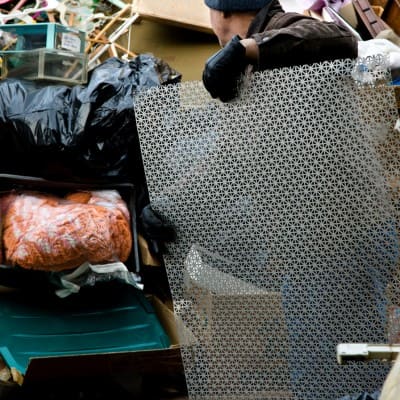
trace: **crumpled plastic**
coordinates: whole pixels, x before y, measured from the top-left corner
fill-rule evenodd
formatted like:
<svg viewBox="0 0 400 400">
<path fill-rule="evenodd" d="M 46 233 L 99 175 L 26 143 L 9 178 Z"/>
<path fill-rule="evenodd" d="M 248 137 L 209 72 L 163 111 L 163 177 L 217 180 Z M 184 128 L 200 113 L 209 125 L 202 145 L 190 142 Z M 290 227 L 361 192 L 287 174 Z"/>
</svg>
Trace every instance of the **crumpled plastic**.
<svg viewBox="0 0 400 400">
<path fill-rule="evenodd" d="M 2 198 L 2 203 L 8 203 L 3 220 L 3 240 L 5 263 L 11 266 L 18 266 L 23 268 L 50 271 L 60 271 L 77 267 L 87 261 L 93 264 L 101 264 L 118 261 L 125 262 L 129 257 L 132 246 L 129 211 L 117 191 L 105 190 L 99 191 L 74 193 L 64 198 L 59 198 L 53 195 L 32 193 L 12 194 Z"/>
<path fill-rule="evenodd" d="M 110 58 L 90 72 L 88 84 L 80 86 L 49 85 L 37 82 L 14 79 L 6 79 L 0 82 L 0 170 L 4 173 L 35 176 L 60 180 L 111 178 L 127 178 L 134 183 L 138 179 L 144 182 L 144 175 L 138 141 L 134 111 L 134 98 L 138 91 L 165 84 L 179 82 L 181 75 L 161 60 L 149 54 L 143 54 L 132 60 L 126 61 L 116 58 Z"/>
<path fill-rule="evenodd" d="M 363 58 L 370 56 L 377 55 L 381 54 L 388 57 L 388 67 L 391 69 L 395 69 L 400 68 L 400 47 L 390 41 L 386 39 L 375 38 L 370 40 L 364 41 L 358 43 L 358 57 Z"/>
<path fill-rule="evenodd" d="M 99 283 L 108 282 L 114 280 L 118 280 L 130 285 L 140 290 L 143 290 L 143 284 L 140 283 L 141 280 L 139 276 L 129 271 L 125 265 L 120 262 L 98 265 L 93 265 L 87 262 L 72 271 L 64 272 L 56 272 L 50 277 L 50 281 L 58 286 L 58 289 L 54 292 L 59 298 L 64 298 L 72 294 L 78 293 L 82 287 L 94 286 Z"/>
<path fill-rule="evenodd" d="M 389 59 L 387 55 L 379 54 L 376 55 L 368 56 L 364 58 L 358 57 L 354 65 L 351 75 L 354 80 L 359 86 L 372 87 L 382 85 L 386 86 L 390 80 Z"/>
<path fill-rule="evenodd" d="M 11 33 L 0 29 L 0 47 L 2 50 L 7 49 L 9 49 L 11 45 L 13 45 L 17 40 L 16 36 Z"/>
</svg>

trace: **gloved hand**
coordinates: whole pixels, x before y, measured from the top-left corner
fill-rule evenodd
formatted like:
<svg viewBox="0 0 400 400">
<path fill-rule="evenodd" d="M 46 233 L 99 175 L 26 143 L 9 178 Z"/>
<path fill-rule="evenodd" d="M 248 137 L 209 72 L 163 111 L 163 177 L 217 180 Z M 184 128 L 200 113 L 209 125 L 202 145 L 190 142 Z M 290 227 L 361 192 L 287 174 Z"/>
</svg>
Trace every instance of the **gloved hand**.
<svg viewBox="0 0 400 400">
<path fill-rule="evenodd" d="M 147 239 L 150 252 L 153 254 L 158 255 L 166 252 L 165 243 L 170 242 L 174 242 L 176 239 L 176 232 L 173 226 L 169 225 L 158 213 L 153 210 L 149 203 L 142 211 L 139 218 L 139 225 L 140 233 Z"/>
<path fill-rule="evenodd" d="M 212 56 L 207 60 L 203 74 L 203 82 L 205 87 L 209 92 L 213 98 L 220 98 L 220 100 L 225 102 L 234 99 L 238 94 L 238 85 L 241 77 L 244 72 L 248 62 L 246 59 L 246 49 L 240 42 L 241 38 L 236 34 L 226 45 L 226 46 Z"/>
</svg>

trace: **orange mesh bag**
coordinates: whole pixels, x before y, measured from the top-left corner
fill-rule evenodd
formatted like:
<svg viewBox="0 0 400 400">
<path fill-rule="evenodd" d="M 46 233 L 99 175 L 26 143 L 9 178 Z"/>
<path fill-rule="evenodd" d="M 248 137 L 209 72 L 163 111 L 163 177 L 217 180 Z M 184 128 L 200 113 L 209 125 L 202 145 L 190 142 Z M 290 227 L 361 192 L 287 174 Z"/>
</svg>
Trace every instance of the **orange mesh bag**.
<svg viewBox="0 0 400 400">
<path fill-rule="evenodd" d="M 3 232 L 4 218 L 9 206 L 15 199 L 16 195 L 9 193 L 11 194 L 4 195 L 0 197 L 0 239 L 1 237 L 0 244 L 0 263 L 3 263 L 3 240 L 2 242 Z"/>
<path fill-rule="evenodd" d="M 95 191 L 70 194 L 64 200 L 51 195 L 37 194 L 20 194 L 10 203 L 3 220 L 3 243 L 6 263 L 10 265 L 17 265 L 24 268 L 57 271 L 74 268 L 87 261 L 93 264 L 99 264 L 117 261 L 125 262 L 128 258 L 131 251 L 132 241 L 129 220 L 129 213 L 124 202 L 116 191 Z"/>
</svg>

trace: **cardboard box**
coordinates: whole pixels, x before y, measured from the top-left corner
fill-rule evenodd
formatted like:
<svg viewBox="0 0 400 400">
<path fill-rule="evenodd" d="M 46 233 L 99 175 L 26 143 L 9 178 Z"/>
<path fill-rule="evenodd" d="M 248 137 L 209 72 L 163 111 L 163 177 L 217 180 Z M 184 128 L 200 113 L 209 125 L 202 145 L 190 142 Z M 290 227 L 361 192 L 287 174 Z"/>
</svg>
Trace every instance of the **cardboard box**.
<svg viewBox="0 0 400 400">
<path fill-rule="evenodd" d="M 354 7 L 352 3 L 349 3 L 344 6 L 340 8 L 339 13 L 353 28 L 357 28 L 358 23 L 357 18 L 357 16 Z"/>
<path fill-rule="evenodd" d="M 396 85 L 394 89 L 395 89 L 395 95 L 397 106 L 400 114 L 400 85 Z"/>
<path fill-rule="evenodd" d="M 165 0 L 161 1 L 157 0 L 133 0 L 133 10 L 141 16 L 147 18 L 163 22 L 196 30 L 208 32 L 212 32 L 212 30 L 210 22 L 209 11 L 203 0 Z"/>
<path fill-rule="evenodd" d="M 400 35 L 400 0 L 390 0 L 385 7 L 384 12 L 382 16 L 383 20 L 394 30 L 397 35 Z"/>
<path fill-rule="evenodd" d="M 262 387 L 252 388 L 254 398 L 274 398 L 295 399 L 291 389 L 291 380 L 288 360 L 289 346 L 289 337 L 281 291 L 267 290 L 229 271 L 234 271 L 235 265 L 230 261 L 193 245 L 185 262 L 184 280 L 185 284 L 185 299 L 189 299 L 185 318 L 187 331 L 180 330 L 182 337 L 182 347 L 186 353 L 190 348 L 193 354 L 192 361 L 185 367 L 189 376 L 201 368 L 207 369 L 206 385 L 211 395 L 218 392 L 223 387 L 225 399 L 245 399 L 249 397 L 249 387 L 248 372 L 264 379 Z M 225 365 L 235 365 L 234 369 L 226 370 Z M 186 305 L 182 304 L 181 310 L 185 310 Z"/>
</svg>

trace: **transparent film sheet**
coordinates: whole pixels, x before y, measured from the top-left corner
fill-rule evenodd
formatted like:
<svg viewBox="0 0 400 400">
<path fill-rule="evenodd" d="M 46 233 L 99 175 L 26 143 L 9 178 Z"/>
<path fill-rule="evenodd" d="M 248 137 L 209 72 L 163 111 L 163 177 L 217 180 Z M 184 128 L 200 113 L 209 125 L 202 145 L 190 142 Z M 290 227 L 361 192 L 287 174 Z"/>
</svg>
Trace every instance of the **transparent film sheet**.
<svg viewBox="0 0 400 400">
<path fill-rule="evenodd" d="M 238 100 L 227 104 L 211 99 L 200 82 L 156 88 L 139 96 L 135 109 L 150 196 L 153 207 L 177 227 L 178 241 L 170 246 L 165 261 L 181 335 L 183 360 L 191 399 L 335 400 L 345 395 L 374 390 L 381 386 L 390 366 L 381 362 L 359 363 L 341 366 L 336 363 L 336 344 L 351 342 L 387 343 L 388 306 L 400 301 L 400 290 L 396 289 L 398 262 L 399 137 L 393 130 L 397 117 L 393 91 L 385 84 L 362 86 L 353 79 L 354 61 L 340 60 L 307 66 L 280 69 L 254 74 L 246 83 Z"/>
</svg>

